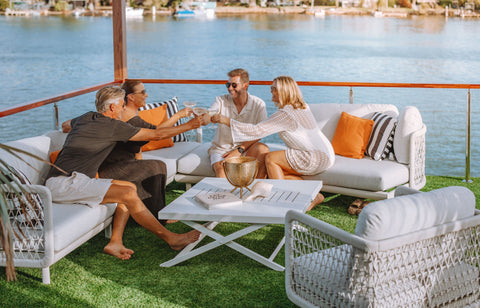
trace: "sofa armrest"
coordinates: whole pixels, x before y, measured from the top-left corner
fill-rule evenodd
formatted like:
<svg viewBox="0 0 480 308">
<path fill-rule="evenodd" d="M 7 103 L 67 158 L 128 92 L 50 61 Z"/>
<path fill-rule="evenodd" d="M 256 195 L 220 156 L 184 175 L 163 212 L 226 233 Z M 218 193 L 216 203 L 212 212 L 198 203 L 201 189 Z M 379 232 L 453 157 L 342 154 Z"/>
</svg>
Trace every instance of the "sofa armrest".
<svg viewBox="0 0 480 308">
<path fill-rule="evenodd" d="M 354 270 L 355 257 L 362 249 L 355 248 L 368 246 L 368 241 L 308 215 L 293 211 L 289 211 L 286 216 L 285 225 L 285 285 L 288 298 L 293 302 L 301 307 L 336 306 L 349 303 L 340 295 L 349 293 L 349 284 Z"/>
<path fill-rule="evenodd" d="M 203 129 L 200 125 L 200 127 L 196 129 L 196 142 L 201 143 L 202 143 L 203 137 Z"/>
<path fill-rule="evenodd" d="M 381 241 L 367 241 L 307 215 L 290 211 L 287 215 L 285 225 L 286 238 L 285 249 L 285 285 L 288 298 L 300 307 L 337 306 L 383 307 L 404 306 L 422 306 L 428 303 L 433 306 L 441 306 L 462 298 L 468 303 L 475 301 L 480 294 L 478 281 L 480 256 L 478 252 L 480 244 L 480 228 L 479 217 L 473 217 L 409 234 Z"/>
<path fill-rule="evenodd" d="M 421 129 L 412 133 L 410 139 L 410 146 L 409 179 L 409 187 L 415 189 L 420 189 L 424 187 L 426 183 L 425 168 L 425 141 L 426 127 L 424 124 Z"/>
<path fill-rule="evenodd" d="M 42 204 L 41 208 L 34 216 L 39 218 L 33 227 L 31 223 L 25 221 L 25 214 L 18 215 L 15 211 L 12 212 L 13 218 L 17 223 L 15 227 L 18 239 L 15 254 L 15 266 L 31 266 L 34 264 L 38 267 L 46 267 L 53 263 L 54 257 L 53 220 L 52 215 L 52 201 L 49 189 L 41 185 L 21 185 L 25 191 L 39 196 Z M 27 216 L 27 221 L 31 221 L 30 219 L 34 214 L 30 214 L 32 216 Z"/>
</svg>

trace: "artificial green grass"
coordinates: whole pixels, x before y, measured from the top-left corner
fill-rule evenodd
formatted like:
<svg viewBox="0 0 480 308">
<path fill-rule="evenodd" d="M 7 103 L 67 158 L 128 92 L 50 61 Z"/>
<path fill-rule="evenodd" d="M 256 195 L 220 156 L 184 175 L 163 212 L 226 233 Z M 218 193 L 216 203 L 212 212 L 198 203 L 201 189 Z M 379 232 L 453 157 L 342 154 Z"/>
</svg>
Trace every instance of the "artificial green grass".
<svg viewBox="0 0 480 308">
<path fill-rule="evenodd" d="M 127 261 L 119 260 L 101 252 L 107 241 L 102 232 L 59 261 L 51 267 L 51 285 L 41 284 L 41 269 L 17 268 L 18 281 L 6 283 L 4 270 L 0 274 L 0 307 L 190 307 L 295 307 L 286 296 L 284 285 L 284 273 L 272 270 L 248 258 L 225 246 L 220 247 L 169 268 L 160 267 L 159 264 L 174 257 L 177 253 L 169 248 L 167 244 L 131 221 L 127 226 L 124 237 L 124 244 L 135 251 L 134 257 Z M 347 214 L 348 205 L 356 198 L 339 195 L 326 194 L 326 199 L 322 205 L 312 210 L 309 214 L 350 232 L 354 231 L 357 217 Z M 239 243 L 267 257 L 271 254 L 283 235 L 285 229 L 280 225 L 270 225 L 238 240 Z M 464 183 L 460 178 L 428 176 L 424 191 L 455 185 L 468 187 L 475 193 L 477 200 L 477 208 L 480 209 L 480 178 L 473 179 L 473 183 Z M 167 202 L 170 202 L 184 192 L 184 184 L 172 183 L 168 187 Z M 219 233 L 228 234 L 243 227 L 244 225 L 226 223 L 218 225 L 215 229 Z M 169 229 L 175 232 L 186 232 L 190 228 L 180 223 L 167 225 Z M 284 248 L 274 260 L 284 266 Z"/>
</svg>

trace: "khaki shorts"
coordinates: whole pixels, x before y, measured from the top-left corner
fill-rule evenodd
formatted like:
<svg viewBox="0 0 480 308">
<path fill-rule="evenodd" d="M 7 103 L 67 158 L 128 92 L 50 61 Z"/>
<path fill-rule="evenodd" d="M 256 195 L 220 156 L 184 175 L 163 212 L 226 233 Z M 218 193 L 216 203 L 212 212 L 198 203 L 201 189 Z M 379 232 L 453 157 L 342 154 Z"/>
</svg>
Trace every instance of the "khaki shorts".
<svg viewBox="0 0 480 308">
<path fill-rule="evenodd" d="M 46 187 L 50 189 L 52 197 L 52 201 L 56 203 L 71 204 L 71 203 L 80 204 L 84 204 L 93 207 L 98 206 L 103 200 L 105 195 L 112 184 L 112 179 L 91 178 L 81 173 L 75 172 L 69 177 L 65 176 L 60 176 L 49 178 L 46 182 Z"/>
<path fill-rule="evenodd" d="M 224 159 L 224 158 L 222 154 L 216 153 L 214 153 L 210 155 L 210 159 L 211 165 L 212 165 L 217 162 L 225 160 Z"/>
</svg>

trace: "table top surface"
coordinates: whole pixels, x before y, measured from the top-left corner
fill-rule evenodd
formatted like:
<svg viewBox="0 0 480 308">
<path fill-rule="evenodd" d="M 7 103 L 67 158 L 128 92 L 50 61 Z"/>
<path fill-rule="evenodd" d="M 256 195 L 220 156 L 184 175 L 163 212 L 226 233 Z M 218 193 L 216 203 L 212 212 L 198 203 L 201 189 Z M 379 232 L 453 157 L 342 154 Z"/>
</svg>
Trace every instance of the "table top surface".
<svg viewBox="0 0 480 308">
<path fill-rule="evenodd" d="M 194 199 L 196 194 L 208 192 L 229 192 L 234 188 L 225 178 L 204 178 L 183 194 L 160 211 L 158 215 L 159 219 L 170 219 L 196 221 L 208 221 L 229 222 L 250 223 L 283 224 L 286 213 L 290 210 L 295 210 L 304 213 L 312 201 L 319 192 L 322 186 L 322 181 L 290 180 L 272 180 L 268 179 L 256 180 L 250 187 L 258 181 L 274 184 L 269 196 L 265 198 L 261 197 L 255 199 L 254 201 L 244 202 L 240 205 L 232 205 L 222 208 L 207 209 Z M 243 189 L 243 200 L 250 195 L 250 191 Z M 240 189 L 236 189 L 233 193 L 240 197 Z"/>
</svg>

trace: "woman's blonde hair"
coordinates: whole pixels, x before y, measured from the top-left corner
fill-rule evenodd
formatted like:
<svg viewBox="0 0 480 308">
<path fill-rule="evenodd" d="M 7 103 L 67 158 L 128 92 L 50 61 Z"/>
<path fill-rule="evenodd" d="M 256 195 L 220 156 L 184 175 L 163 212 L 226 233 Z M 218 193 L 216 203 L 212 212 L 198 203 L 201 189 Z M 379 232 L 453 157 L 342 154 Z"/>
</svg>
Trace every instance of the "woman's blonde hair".
<svg viewBox="0 0 480 308">
<path fill-rule="evenodd" d="M 278 93 L 279 103 L 280 109 L 287 105 L 291 105 L 295 109 L 306 109 L 306 104 L 303 99 L 302 94 L 297 84 L 293 78 L 289 76 L 279 76 L 274 79 L 277 83 L 276 85 Z"/>
</svg>

